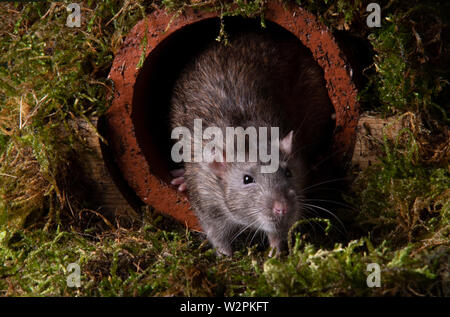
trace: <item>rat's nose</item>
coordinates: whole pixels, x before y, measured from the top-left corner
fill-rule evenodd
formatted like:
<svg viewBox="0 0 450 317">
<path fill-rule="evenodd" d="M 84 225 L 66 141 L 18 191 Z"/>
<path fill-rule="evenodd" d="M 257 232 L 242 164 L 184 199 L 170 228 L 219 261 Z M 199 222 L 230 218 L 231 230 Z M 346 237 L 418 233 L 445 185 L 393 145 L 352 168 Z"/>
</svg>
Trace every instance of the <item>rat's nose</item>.
<svg viewBox="0 0 450 317">
<path fill-rule="evenodd" d="M 286 214 L 288 210 L 286 202 L 278 200 L 275 200 L 274 204 L 273 205 L 273 211 L 275 214 L 279 214 L 281 215 Z"/>
</svg>

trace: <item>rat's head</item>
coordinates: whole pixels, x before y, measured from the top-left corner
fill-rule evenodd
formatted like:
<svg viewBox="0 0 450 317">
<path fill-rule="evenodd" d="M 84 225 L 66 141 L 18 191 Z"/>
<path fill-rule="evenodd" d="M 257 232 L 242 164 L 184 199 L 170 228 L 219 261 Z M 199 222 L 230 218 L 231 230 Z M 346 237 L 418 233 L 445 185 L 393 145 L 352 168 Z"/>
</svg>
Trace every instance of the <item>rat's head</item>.
<svg viewBox="0 0 450 317">
<path fill-rule="evenodd" d="M 275 172 L 263 173 L 261 167 L 268 164 L 260 162 L 212 162 L 209 166 L 211 170 L 220 180 L 223 186 L 225 202 L 232 218 L 243 225 L 269 232 L 277 232 L 281 230 L 286 230 L 300 218 L 300 200 L 305 174 L 304 165 L 301 159 L 293 155 L 293 131 L 279 141 L 279 167 Z"/>
</svg>

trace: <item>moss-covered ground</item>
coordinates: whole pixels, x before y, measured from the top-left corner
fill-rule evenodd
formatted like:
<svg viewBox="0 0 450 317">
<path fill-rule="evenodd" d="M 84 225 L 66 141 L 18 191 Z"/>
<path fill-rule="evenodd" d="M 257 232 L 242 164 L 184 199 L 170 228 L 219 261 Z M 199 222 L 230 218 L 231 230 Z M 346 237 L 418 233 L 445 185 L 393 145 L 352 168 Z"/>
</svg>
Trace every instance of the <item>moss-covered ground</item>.
<svg viewBox="0 0 450 317">
<path fill-rule="evenodd" d="M 223 14 L 262 18 L 265 1 L 219 0 L 177 1 L 110 0 L 98 1 L 83 0 L 81 4 L 82 24 L 80 28 L 66 28 L 68 2 L 0 3 L 0 296 L 233 296 L 450 296 L 450 252 L 449 83 L 450 77 L 449 24 L 450 7 L 448 1 L 380 1 L 383 20 L 380 28 L 371 29 L 365 25 L 367 1 L 355 0 L 299 0 L 295 2 L 314 13 L 333 30 L 350 34 L 370 47 L 371 61 L 364 70 L 360 96 L 362 107 L 381 117 L 394 116 L 406 118 L 409 123 L 394 140 L 385 140 L 381 147 L 380 161 L 364 171 L 353 174 L 349 190 L 342 194 L 346 208 L 333 210 L 341 218 L 346 230 L 345 237 L 333 238 L 340 225 L 314 219 L 292 232 L 289 253 L 277 258 L 269 258 L 267 251 L 256 247 L 241 246 L 232 258 L 217 258 L 202 237 L 145 209 L 140 220 L 128 225 L 87 212 L 89 205 L 71 192 L 71 159 L 75 148 L 84 142 L 68 122 L 74 118 L 87 119 L 102 114 L 109 106 L 108 91 L 114 88 L 107 78 L 114 56 L 131 27 L 140 19 L 158 7 L 180 12 L 189 5 L 204 10 L 221 8 Z M 71 288 L 67 286 L 68 264 L 79 263 L 81 270 L 81 288 Z M 381 270 L 381 287 L 367 287 L 368 263 L 379 263 Z M 226 40 L 226 24 L 218 38 Z M 68 138 L 58 137 L 65 132 Z"/>
</svg>

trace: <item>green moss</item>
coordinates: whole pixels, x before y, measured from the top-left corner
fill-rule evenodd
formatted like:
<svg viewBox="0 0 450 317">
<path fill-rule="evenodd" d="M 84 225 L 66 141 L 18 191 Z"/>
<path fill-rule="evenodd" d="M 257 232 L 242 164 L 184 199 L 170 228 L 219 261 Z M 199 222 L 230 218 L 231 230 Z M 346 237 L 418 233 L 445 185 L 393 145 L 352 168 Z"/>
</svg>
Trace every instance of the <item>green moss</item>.
<svg viewBox="0 0 450 317">
<path fill-rule="evenodd" d="M 221 1 L 223 0 L 201 1 L 166 0 L 162 0 L 162 6 L 170 12 L 173 12 L 175 17 L 185 12 L 186 9 L 193 9 L 209 11 L 220 12 L 221 23 L 219 33 L 216 40 L 228 44 L 226 28 L 223 18 L 229 16 L 239 16 L 247 18 L 252 18 L 259 17 L 262 27 L 265 27 L 264 11 L 266 2 L 265 0 L 245 1 L 247 0 Z"/>
<path fill-rule="evenodd" d="M 180 230 L 164 231 L 152 225 L 144 225 L 140 230 L 124 230 L 93 236 L 64 232 L 47 233 L 40 230 L 11 233 L 4 230 L 0 230 L 0 260 L 4 264 L 0 270 L 0 291 L 2 295 L 97 296 L 300 296 L 343 296 L 411 295 L 411 291 L 427 295 L 448 295 L 444 287 L 445 280 L 448 276 L 448 246 L 443 245 L 418 251 L 416 245 L 411 244 L 394 251 L 385 242 L 374 248 L 369 239 L 354 240 L 345 245 L 337 244 L 331 250 L 321 249 L 305 241 L 297 234 L 293 249 L 289 255 L 281 258 L 267 258 L 267 254 L 251 249 L 235 252 L 233 258 L 217 258 L 211 250 L 203 247 L 200 240 Z M 367 267 L 368 263 L 378 263 L 381 268 L 381 288 L 371 288 L 367 287 Z M 81 271 L 81 288 L 71 288 L 67 286 L 68 268 L 69 263 L 79 263 Z"/>
<path fill-rule="evenodd" d="M 226 1 L 215 0 L 209 1 L 194 1 L 172 0 L 163 0 L 162 3 L 163 7 L 169 11 L 176 12 L 183 12 L 189 8 L 205 10 L 210 11 L 221 12 L 222 16 L 232 16 L 255 17 L 259 16 L 262 17 L 266 2 L 262 0 L 248 1 L 244 0 Z"/>
<path fill-rule="evenodd" d="M 408 130 L 404 130 L 403 134 L 407 134 L 406 141 L 400 142 L 402 134 L 400 134 L 395 145 L 386 140 L 384 146 L 385 155 L 380 163 L 367 169 L 355 182 L 353 186 L 355 190 L 349 199 L 353 204 L 361 206 L 358 216 L 360 225 L 372 225 L 369 230 L 376 231 L 378 236 L 394 241 L 410 241 L 422 239 L 424 234 L 432 234 L 441 226 L 448 226 L 449 222 L 450 200 L 450 174 L 447 167 L 434 166 L 420 161 L 418 145 Z"/>
<path fill-rule="evenodd" d="M 123 7 L 121 1 L 109 1 L 99 2 L 87 1 L 82 4 L 84 20 L 89 21 L 80 28 L 70 28 L 66 26 L 67 12 L 64 3 L 38 3 L 16 4 L 13 13 L 19 10 L 20 14 L 9 16 L 11 30 L 6 30 L 1 42 L 0 72 L 7 75 L 2 77 L 0 115 L 0 146 L 1 152 L 11 146 L 15 148 L 9 155 L 4 153 L 0 168 L 4 172 L 0 176 L 0 199 L 15 200 L 14 207 L 7 200 L 3 205 L 3 210 L 14 223 L 23 224 L 27 216 L 33 212 L 26 201 L 18 199 L 16 195 L 9 195 L 13 191 L 18 192 L 16 181 L 22 172 L 19 163 L 25 168 L 34 161 L 40 165 L 33 171 L 35 182 L 48 183 L 49 191 L 41 192 L 39 188 L 24 188 L 20 190 L 30 196 L 40 195 L 41 200 L 33 202 L 38 206 L 49 206 L 49 201 L 53 200 L 57 211 L 67 208 L 65 178 L 68 169 L 72 149 L 77 144 L 84 144 L 67 121 L 76 117 L 86 120 L 91 116 L 100 116 L 108 107 L 107 93 L 112 89 L 111 84 L 106 77 L 113 59 L 113 53 L 123 38 L 136 21 L 146 14 L 138 0 Z M 23 188 L 34 181 L 24 179 Z M 15 160 L 17 152 L 21 153 L 21 162 Z M 10 175 L 13 171 L 17 171 L 17 175 Z M 1 4 L 5 6 L 13 6 L 13 4 Z M 66 140 L 60 137 L 66 135 Z M 120 10 L 123 14 L 117 15 Z"/>
<path fill-rule="evenodd" d="M 362 251 L 371 243 L 364 239 L 351 241 L 345 246 L 338 244 L 331 250 L 320 250 L 309 244 L 299 247 L 301 240 L 297 238 L 297 245 L 291 256 L 284 260 L 270 259 L 264 263 L 264 274 L 268 282 L 274 289 L 274 295 L 281 296 L 302 296 L 306 294 L 312 296 L 334 296 L 338 295 L 353 296 L 374 296 L 399 294 L 404 295 L 408 293 L 406 280 L 410 279 L 414 285 L 426 286 L 430 292 L 435 291 L 432 283 L 438 279 L 418 256 L 411 256 L 413 247 L 409 246 L 397 251 L 392 251 L 385 247 L 384 243 L 378 247 L 367 252 Z M 368 273 L 367 268 L 370 263 L 377 263 L 381 269 L 381 287 L 370 288 L 367 283 Z"/>
<path fill-rule="evenodd" d="M 369 39 L 376 53 L 375 59 L 376 75 L 373 79 L 384 111 L 391 114 L 397 111 L 410 111 L 418 112 L 448 124 L 449 120 L 449 110 L 450 100 L 445 88 L 449 83 L 450 73 L 449 67 L 444 66 L 449 64 L 448 52 L 450 48 L 448 37 L 440 35 L 448 31 L 448 25 L 440 23 L 448 17 L 449 4 L 443 2 L 433 3 L 428 1 L 422 2 L 415 1 L 406 7 L 399 3 L 395 3 L 386 15 L 383 27 L 370 35 Z"/>
</svg>

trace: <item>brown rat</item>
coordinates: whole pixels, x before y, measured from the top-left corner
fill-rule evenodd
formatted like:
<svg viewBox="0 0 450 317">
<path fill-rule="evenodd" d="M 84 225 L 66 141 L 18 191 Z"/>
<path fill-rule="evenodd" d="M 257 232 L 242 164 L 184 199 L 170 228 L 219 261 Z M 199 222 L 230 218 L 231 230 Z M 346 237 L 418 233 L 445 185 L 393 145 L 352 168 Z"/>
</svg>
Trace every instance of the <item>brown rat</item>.
<svg viewBox="0 0 450 317">
<path fill-rule="evenodd" d="M 194 119 L 202 119 L 203 128 L 218 127 L 225 133 L 226 127 L 279 127 L 280 132 L 279 151 L 279 167 L 275 173 L 262 173 L 260 167 L 266 163 L 260 162 L 185 162 L 185 173 L 178 171 L 173 174 L 177 177 L 173 184 L 180 185 L 180 190 L 187 189 L 188 197 L 196 215 L 210 242 L 219 254 L 232 255 L 232 241 L 247 228 L 265 232 L 273 249 L 280 250 L 286 240 L 289 228 L 302 217 L 302 202 L 311 162 L 318 154 L 331 133 L 333 125 L 332 118 L 333 108 L 328 97 L 322 70 L 314 60 L 311 54 L 297 39 L 287 36 L 276 37 L 258 32 L 232 34 L 228 45 L 213 43 L 203 50 L 183 70 L 175 84 L 171 101 L 171 128 L 186 127 L 193 132 Z"/>
</svg>

